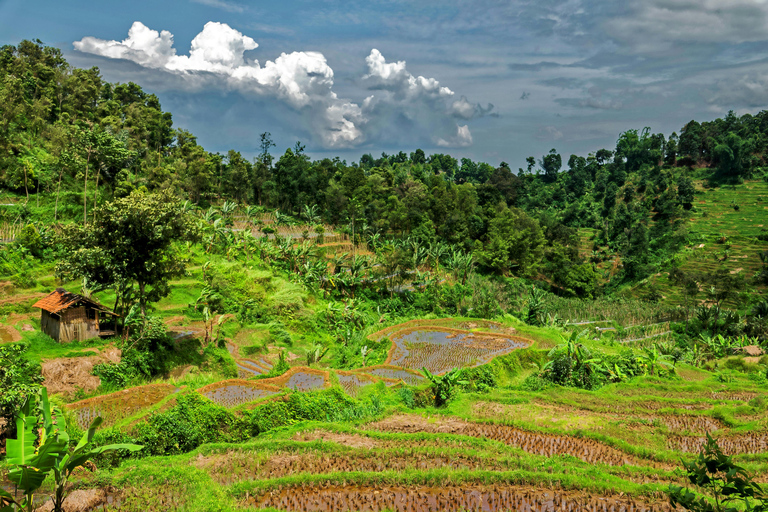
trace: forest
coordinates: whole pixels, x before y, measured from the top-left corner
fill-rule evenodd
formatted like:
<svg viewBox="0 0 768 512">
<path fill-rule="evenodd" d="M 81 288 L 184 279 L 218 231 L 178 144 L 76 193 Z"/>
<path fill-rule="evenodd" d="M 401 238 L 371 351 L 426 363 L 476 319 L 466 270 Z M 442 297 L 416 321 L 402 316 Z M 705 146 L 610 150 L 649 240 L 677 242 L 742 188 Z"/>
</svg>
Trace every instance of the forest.
<svg viewBox="0 0 768 512">
<path fill-rule="evenodd" d="M 261 151 L 252 161 L 236 149 L 212 154 L 163 110 L 158 97 L 135 84 L 104 81 L 99 70 L 70 67 L 60 50 L 36 40 L 0 49 L 0 511 L 51 510 L 470 510 L 492 502 L 491 510 L 548 510 L 548 504 L 589 508 L 599 503 L 642 510 L 768 510 L 768 365 L 768 111 L 688 123 L 669 135 L 634 126 L 617 135 L 616 145 L 581 156 L 552 151 L 516 164 L 478 162 L 441 153 L 363 154 L 358 161 L 309 158 L 301 141 L 282 152 L 265 131 L 254 144 Z M 103 336 L 60 343 L 44 332 L 39 304 L 59 288 L 94 306 Z"/>
</svg>

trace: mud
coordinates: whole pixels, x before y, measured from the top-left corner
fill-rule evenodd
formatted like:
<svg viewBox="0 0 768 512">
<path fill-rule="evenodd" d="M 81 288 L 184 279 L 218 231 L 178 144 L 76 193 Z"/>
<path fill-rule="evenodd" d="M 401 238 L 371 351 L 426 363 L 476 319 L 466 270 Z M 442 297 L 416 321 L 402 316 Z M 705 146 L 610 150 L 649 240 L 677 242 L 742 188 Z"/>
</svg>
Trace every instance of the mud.
<svg viewBox="0 0 768 512">
<path fill-rule="evenodd" d="M 300 488 L 286 488 L 247 498 L 242 505 L 261 508 L 272 507 L 290 511 L 346 511 L 377 512 L 387 510 L 402 512 L 472 511 L 479 510 L 488 512 L 505 511 L 540 511 L 659 512 L 672 510 L 666 500 L 660 499 L 648 502 L 624 496 L 596 496 L 574 491 L 552 490 L 504 485 L 486 486 L 446 486 L 437 488 L 416 486 L 411 487 L 389 486 L 376 487 L 368 486 L 337 486 L 317 484 Z"/>
<path fill-rule="evenodd" d="M 197 468 L 207 471 L 216 482 L 223 485 L 231 485 L 238 482 L 250 480 L 272 479 L 301 474 L 325 474 L 339 472 L 369 472 L 374 473 L 386 471 L 400 472 L 410 470 L 422 470 L 445 469 L 475 471 L 507 471 L 519 468 L 512 460 L 500 461 L 474 456 L 469 454 L 435 455 L 426 454 L 402 455 L 382 454 L 378 452 L 365 452 L 358 454 L 344 454 L 277 452 L 271 454 L 267 457 L 245 452 L 229 452 L 209 457 L 199 456 L 194 462 Z"/>
<path fill-rule="evenodd" d="M 206 386 L 198 390 L 199 393 L 222 406 L 229 407 L 234 407 L 246 403 L 271 396 L 279 393 L 279 389 L 273 386 L 259 382 L 254 382 L 235 379 L 223 381 Z"/>
<path fill-rule="evenodd" d="M 108 495 L 107 492 L 101 489 L 90 489 L 86 490 L 74 490 L 64 499 L 63 506 L 63 510 L 70 512 L 88 512 L 104 508 L 104 506 L 113 503 L 113 497 Z M 53 512 L 53 501 L 49 501 L 42 506 L 36 509 L 36 512 Z"/>
<path fill-rule="evenodd" d="M 0 343 L 17 342 L 23 340 L 21 335 L 13 326 L 8 326 L 0 325 Z"/>
<path fill-rule="evenodd" d="M 600 463 L 611 465 L 639 465 L 635 458 L 616 449 L 588 438 L 580 438 L 562 435 L 526 431 L 511 426 L 465 422 L 461 420 L 450 418 L 441 418 L 431 421 L 419 416 L 409 416 L 403 415 L 392 417 L 367 425 L 366 429 L 405 433 L 448 433 L 489 439 L 519 448 L 526 452 L 547 457 L 562 454 L 571 455 L 591 464 Z"/>
<path fill-rule="evenodd" d="M 756 454 L 768 452 L 768 432 L 755 432 L 750 434 L 731 436 L 714 437 L 724 453 L 728 455 L 745 454 Z M 671 436 L 668 441 L 670 449 L 691 453 L 695 453 L 699 452 L 706 441 L 706 437 L 696 436 Z"/>
<path fill-rule="evenodd" d="M 60 393 L 71 397 L 77 389 L 81 389 L 86 393 L 96 390 L 101 383 L 99 377 L 92 375 L 93 366 L 103 363 L 119 363 L 121 356 L 121 350 L 110 346 L 95 356 L 72 358 L 60 358 L 42 362 L 42 374 L 45 379 L 44 383 L 50 394 Z"/>
<path fill-rule="evenodd" d="M 501 334 L 475 333 L 453 329 L 444 329 L 428 327 L 401 329 L 391 336 L 393 345 L 385 364 L 412 369 L 426 368 L 433 373 L 438 374 L 444 373 L 454 368 L 473 367 L 487 363 L 495 357 L 529 345 L 524 340 Z"/>
<path fill-rule="evenodd" d="M 371 438 L 355 434 L 344 434 L 320 430 L 304 433 L 298 433 L 291 439 L 304 442 L 319 441 L 332 442 L 354 448 L 363 448 L 370 449 L 380 446 L 379 442 Z"/>
<path fill-rule="evenodd" d="M 104 426 L 110 426 L 125 418 L 129 417 L 143 409 L 158 403 L 167 396 L 177 392 L 179 388 L 169 384 L 151 384 L 149 385 L 136 387 L 101 396 L 88 399 L 66 405 L 65 408 L 73 412 L 76 422 L 81 429 L 87 429 L 97 416 L 101 416 L 104 421 Z"/>
</svg>

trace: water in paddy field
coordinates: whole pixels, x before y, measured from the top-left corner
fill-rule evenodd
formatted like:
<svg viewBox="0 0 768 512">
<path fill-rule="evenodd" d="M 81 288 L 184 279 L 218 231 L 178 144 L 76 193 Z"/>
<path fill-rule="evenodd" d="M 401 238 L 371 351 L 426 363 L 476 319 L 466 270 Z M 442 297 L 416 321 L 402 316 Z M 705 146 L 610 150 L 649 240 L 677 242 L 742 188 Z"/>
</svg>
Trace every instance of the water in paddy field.
<svg viewBox="0 0 768 512">
<path fill-rule="evenodd" d="M 388 364 L 417 370 L 423 367 L 436 374 L 444 373 L 454 368 L 475 367 L 489 362 L 492 358 L 525 346 L 525 344 L 505 336 L 495 335 L 485 335 L 435 329 L 421 329 L 412 331 L 404 330 L 391 337 L 396 347 Z"/>
<path fill-rule="evenodd" d="M 324 388 L 325 383 L 325 376 L 306 372 L 298 372 L 290 376 L 286 384 L 286 387 L 298 391 L 307 391 Z"/>
<path fill-rule="evenodd" d="M 230 385 L 219 388 L 203 393 L 209 399 L 221 405 L 228 407 L 232 407 L 258 399 L 263 398 L 277 394 L 277 392 L 252 386 L 244 385 Z"/>
<path fill-rule="evenodd" d="M 340 384 L 347 394 L 351 396 L 356 396 L 359 390 L 364 387 L 374 383 L 374 381 L 359 375 L 345 375 L 339 374 L 338 379 Z"/>
</svg>

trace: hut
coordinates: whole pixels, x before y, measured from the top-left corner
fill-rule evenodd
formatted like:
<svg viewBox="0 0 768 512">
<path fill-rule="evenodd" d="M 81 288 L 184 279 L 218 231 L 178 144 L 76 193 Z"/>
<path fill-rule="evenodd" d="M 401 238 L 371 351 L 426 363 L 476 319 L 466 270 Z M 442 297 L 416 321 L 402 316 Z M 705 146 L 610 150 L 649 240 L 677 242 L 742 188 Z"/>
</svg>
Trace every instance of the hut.
<svg viewBox="0 0 768 512">
<path fill-rule="evenodd" d="M 37 302 L 33 306 L 41 309 L 41 331 L 60 342 L 80 341 L 101 336 L 114 335 L 114 330 L 101 329 L 99 321 L 101 316 L 111 315 L 115 317 L 119 316 L 96 301 L 81 295 L 70 293 L 61 288 L 57 288 L 54 292 Z"/>
</svg>

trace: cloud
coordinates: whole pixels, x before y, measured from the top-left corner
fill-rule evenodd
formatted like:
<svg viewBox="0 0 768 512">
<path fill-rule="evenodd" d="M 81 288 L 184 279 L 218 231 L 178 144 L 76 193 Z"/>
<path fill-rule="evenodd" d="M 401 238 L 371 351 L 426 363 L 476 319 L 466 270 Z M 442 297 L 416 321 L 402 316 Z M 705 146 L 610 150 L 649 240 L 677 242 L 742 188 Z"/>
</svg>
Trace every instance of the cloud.
<svg viewBox="0 0 768 512">
<path fill-rule="evenodd" d="M 339 97 L 333 89 L 334 73 L 322 53 L 310 51 L 283 53 L 278 57 L 260 64 L 258 60 L 246 57 L 246 53 L 260 47 L 255 40 L 223 23 L 208 22 L 192 41 L 188 55 L 177 55 L 171 32 L 153 30 L 138 21 L 131 26 L 127 38 L 121 41 L 85 37 L 73 45 L 81 52 L 131 61 L 147 69 L 160 71 L 174 77 L 174 83 L 187 90 L 220 89 L 236 91 L 248 97 L 277 99 L 298 112 L 302 120 L 301 126 L 309 128 L 321 146 L 329 148 L 355 147 L 372 140 L 394 134 L 413 140 L 428 140 L 441 146 L 464 147 L 473 144 L 468 125 L 457 122 L 493 114 L 493 105 L 482 106 L 456 94 L 433 78 L 412 75 L 407 69 L 405 61 L 389 62 L 374 48 L 366 59 L 368 71 L 362 81 L 370 93 L 361 104 Z"/>
<path fill-rule="evenodd" d="M 303 115 L 322 145 L 328 147 L 349 147 L 360 143 L 365 139 L 360 124 L 364 122 L 359 107 L 353 103 L 339 98 L 332 90 L 334 73 L 321 53 L 313 52 L 301 52 L 283 53 L 273 61 L 267 61 L 262 67 L 257 60 L 246 59 L 244 52 L 255 49 L 259 46 L 253 39 L 222 23 L 208 22 L 192 42 L 189 55 L 177 55 L 173 45 L 173 35 L 166 31 L 158 32 L 150 29 L 140 22 L 135 22 L 129 31 L 128 38 L 122 41 L 108 41 L 87 37 L 73 44 L 77 50 L 106 57 L 129 60 L 147 68 L 156 69 L 183 76 L 189 88 L 199 88 L 201 84 L 235 90 L 245 94 L 273 97 L 285 102 Z"/>
<path fill-rule="evenodd" d="M 441 147 L 467 147 L 473 145 L 473 139 L 471 134 L 467 125 L 457 125 L 457 130 L 454 136 L 448 139 L 439 138 L 436 140 L 436 144 Z"/>
<path fill-rule="evenodd" d="M 218 8 L 224 10 L 228 12 L 241 13 L 245 11 L 244 7 L 231 2 L 229 2 L 222 0 L 192 0 L 192 2 L 211 7 Z"/>
<path fill-rule="evenodd" d="M 718 81 L 715 85 L 714 89 L 709 98 L 709 103 L 718 106 L 718 111 L 728 108 L 739 107 L 764 108 L 768 105 L 768 70 L 755 70 L 739 76 L 733 76 Z"/>
<path fill-rule="evenodd" d="M 763 0 L 638 0 L 632 3 L 633 11 L 627 15 L 609 19 L 605 25 L 606 32 L 617 41 L 630 46 L 637 53 L 650 53 L 663 51 L 676 44 L 685 43 L 741 43 L 768 40 L 768 3 Z"/>
<path fill-rule="evenodd" d="M 444 86 L 436 79 L 413 75 L 406 69 L 406 61 L 388 62 L 378 49 L 372 49 L 366 60 L 368 72 L 362 79 L 368 89 L 374 92 L 363 104 L 363 111 L 372 113 L 371 117 L 379 119 L 391 119 L 393 123 L 410 128 L 410 132 L 433 133 L 432 142 L 442 147 L 466 147 L 472 144 L 472 136 L 467 124 L 461 125 L 455 120 L 469 120 L 491 114 L 494 108 L 490 103 L 486 107 L 471 102 L 463 95 L 457 99 L 455 92 Z"/>
<path fill-rule="evenodd" d="M 546 126 L 539 129 L 537 134 L 537 138 L 547 140 L 559 140 L 563 138 L 563 133 L 555 127 L 550 125 L 551 126 Z"/>
</svg>

